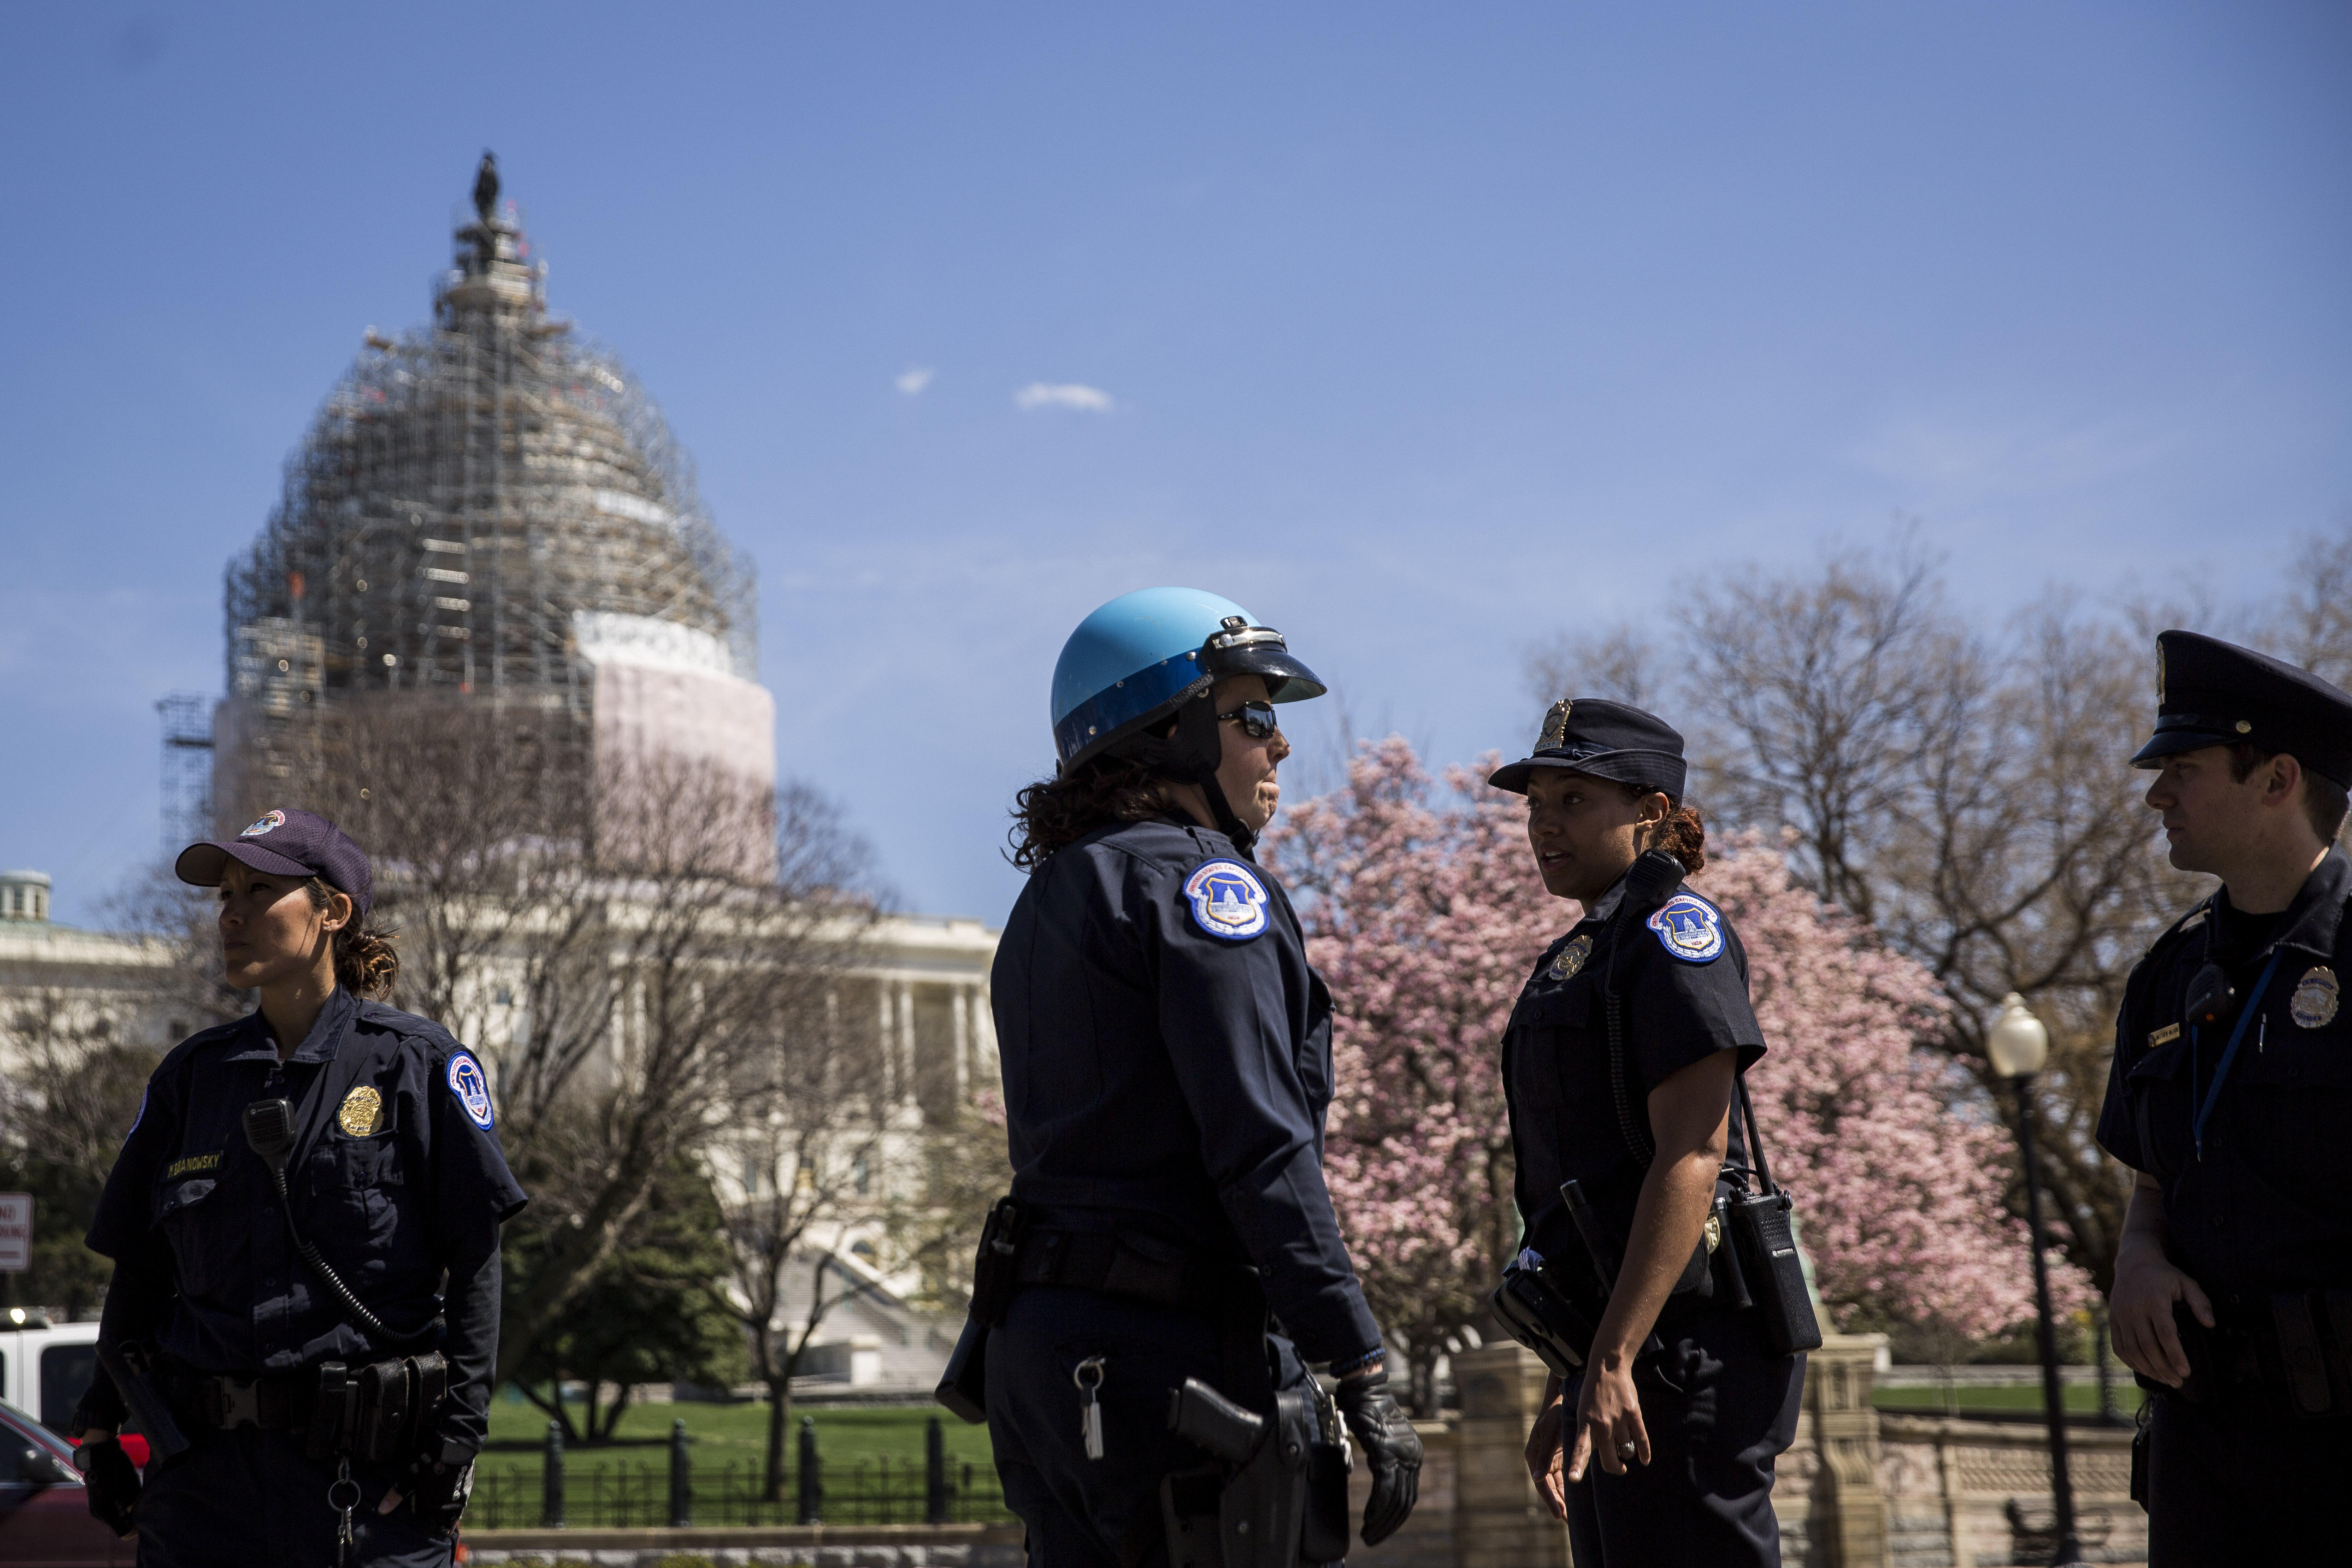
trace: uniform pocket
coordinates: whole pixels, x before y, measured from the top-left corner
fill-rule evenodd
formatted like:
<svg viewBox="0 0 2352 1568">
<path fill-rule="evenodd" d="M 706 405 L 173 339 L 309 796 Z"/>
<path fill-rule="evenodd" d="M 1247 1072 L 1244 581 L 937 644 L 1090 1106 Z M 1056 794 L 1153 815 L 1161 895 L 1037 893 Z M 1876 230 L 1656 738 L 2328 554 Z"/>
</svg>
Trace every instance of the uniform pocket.
<svg viewBox="0 0 2352 1568">
<path fill-rule="evenodd" d="M 220 1205 L 208 1203 L 218 1184 L 213 1178 L 190 1178 L 167 1186 L 155 1201 L 155 1224 L 163 1230 L 173 1254 L 181 1289 L 192 1296 L 209 1295 L 226 1250 Z"/>
</svg>

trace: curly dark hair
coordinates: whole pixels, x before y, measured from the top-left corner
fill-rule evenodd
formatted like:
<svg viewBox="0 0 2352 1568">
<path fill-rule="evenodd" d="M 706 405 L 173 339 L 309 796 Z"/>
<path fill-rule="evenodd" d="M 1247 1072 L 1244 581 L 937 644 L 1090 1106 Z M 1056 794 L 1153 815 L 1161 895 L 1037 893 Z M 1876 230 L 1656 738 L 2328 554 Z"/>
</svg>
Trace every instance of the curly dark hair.
<svg viewBox="0 0 2352 1568">
<path fill-rule="evenodd" d="M 1650 828 L 1645 847 L 1664 850 L 1676 858 L 1686 874 L 1696 874 L 1706 863 L 1704 820 L 1698 809 L 1654 785 L 1618 783 L 1628 798 L 1637 803 L 1651 794 L 1667 794 L 1669 807 L 1665 817 Z"/>
<path fill-rule="evenodd" d="M 1042 867 L 1054 853 L 1109 823 L 1139 821 L 1170 810 L 1169 780 L 1139 761 L 1103 754 L 1087 762 L 1072 773 L 1032 783 L 1016 793 L 1006 857 L 1015 867 L 1031 872 Z"/>
</svg>

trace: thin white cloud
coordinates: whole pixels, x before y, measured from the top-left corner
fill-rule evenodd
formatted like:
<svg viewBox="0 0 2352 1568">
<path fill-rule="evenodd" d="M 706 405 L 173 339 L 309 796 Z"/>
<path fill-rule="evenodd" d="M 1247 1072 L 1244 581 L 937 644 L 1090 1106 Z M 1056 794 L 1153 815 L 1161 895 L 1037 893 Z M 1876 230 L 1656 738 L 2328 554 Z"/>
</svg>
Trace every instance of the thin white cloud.
<svg viewBox="0 0 2352 1568">
<path fill-rule="evenodd" d="M 932 367 L 911 367 L 895 378 L 895 385 L 902 395 L 911 397 L 921 394 L 933 380 L 936 373 Z"/>
<path fill-rule="evenodd" d="M 1111 395 L 1101 389 L 1079 384 L 1049 384 L 1038 382 L 1021 388 L 1013 395 L 1016 406 L 1025 411 L 1045 407 L 1065 407 L 1082 411 L 1108 414 L 1116 405 Z"/>
</svg>

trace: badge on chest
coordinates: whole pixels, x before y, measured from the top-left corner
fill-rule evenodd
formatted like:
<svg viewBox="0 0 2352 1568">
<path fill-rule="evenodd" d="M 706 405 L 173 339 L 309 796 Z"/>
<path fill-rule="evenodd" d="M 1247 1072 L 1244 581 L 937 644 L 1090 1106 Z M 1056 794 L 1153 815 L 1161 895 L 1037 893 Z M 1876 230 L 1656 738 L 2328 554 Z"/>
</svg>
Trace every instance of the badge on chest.
<svg viewBox="0 0 2352 1568">
<path fill-rule="evenodd" d="M 1563 982 L 1572 978 L 1584 967 L 1595 945 L 1590 933 L 1577 936 L 1568 942 L 1553 959 L 1547 970 L 1551 980 Z"/>
<path fill-rule="evenodd" d="M 2322 965 L 2310 968 L 2302 975 L 2290 1000 L 2290 1015 L 2296 1026 L 2307 1029 L 2317 1029 L 2333 1022 L 2337 1013 L 2340 997 L 2340 987 L 2336 977 L 2329 967 Z"/>
<path fill-rule="evenodd" d="M 338 1110 L 338 1123 L 343 1132 L 353 1137 L 369 1137 L 383 1129 L 383 1109 L 382 1096 L 376 1089 L 369 1086 L 354 1088 L 346 1097 Z"/>
</svg>

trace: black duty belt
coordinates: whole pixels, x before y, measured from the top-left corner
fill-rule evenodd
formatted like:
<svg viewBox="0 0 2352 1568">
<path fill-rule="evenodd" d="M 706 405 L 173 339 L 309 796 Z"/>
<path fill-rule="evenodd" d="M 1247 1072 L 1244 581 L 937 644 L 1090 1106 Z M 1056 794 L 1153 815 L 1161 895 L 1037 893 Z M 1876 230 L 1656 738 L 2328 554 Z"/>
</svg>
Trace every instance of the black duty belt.
<svg viewBox="0 0 2352 1568">
<path fill-rule="evenodd" d="M 165 1399 L 184 1424 L 210 1430 L 226 1430 L 247 1426 L 267 1429 L 299 1429 L 308 1427 L 315 1402 L 317 1381 L 316 1373 L 243 1378 L 232 1375 L 169 1376 L 161 1380 Z"/>
<path fill-rule="evenodd" d="M 1087 1289 L 1211 1315 L 1221 1313 L 1232 1299 L 1256 1291 L 1255 1273 L 1243 1264 L 1191 1254 L 1153 1257 L 1114 1234 L 1033 1228 L 1019 1238 L 1014 1278 L 1020 1286 L 1046 1285 Z"/>
</svg>

